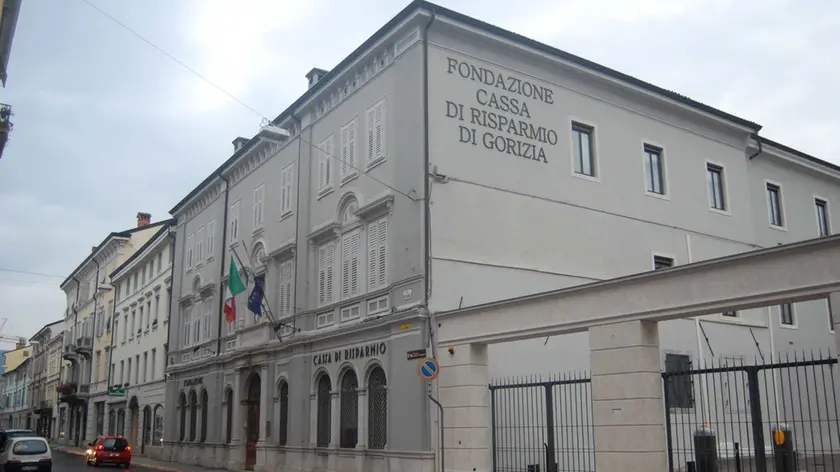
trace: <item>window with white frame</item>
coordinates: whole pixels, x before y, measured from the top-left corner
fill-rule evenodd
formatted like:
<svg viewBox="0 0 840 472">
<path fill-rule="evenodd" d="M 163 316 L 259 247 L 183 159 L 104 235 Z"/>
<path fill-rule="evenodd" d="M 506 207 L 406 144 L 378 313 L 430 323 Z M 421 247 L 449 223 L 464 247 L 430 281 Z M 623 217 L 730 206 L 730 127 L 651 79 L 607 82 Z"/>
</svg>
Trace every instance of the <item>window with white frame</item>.
<svg viewBox="0 0 840 472">
<path fill-rule="evenodd" d="M 263 228 L 264 220 L 265 184 L 263 183 L 255 188 L 253 194 L 253 218 L 254 230 Z"/>
<path fill-rule="evenodd" d="M 238 241 L 239 235 L 239 226 L 240 206 L 240 202 L 238 201 L 231 205 L 229 213 L 230 213 L 229 217 L 230 221 L 229 228 L 229 235 L 230 243 L 232 244 Z"/>
<path fill-rule="evenodd" d="M 280 317 L 286 317 L 294 314 L 294 309 L 293 302 L 294 298 L 293 293 L 294 271 L 294 260 L 292 259 L 281 263 L 279 267 L 279 313 Z"/>
<path fill-rule="evenodd" d="M 210 220 L 207 224 L 206 231 L 207 232 L 206 239 L 206 257 L 208 260 L 212 258 L 214 249 L 215 241 L 215 230 L 216 222 L 215 218 Z"/>
<path fill-rule="evenodd" d="M 345 307 L 342 307 L 340 311 L 340 320 L 343 322 L 354 320 L 360 318 L 360 312 L 361 305 L 357 304 L 349 306 Z"/>
<path fill-rule="evenodd" d="M 786 326 L 795 326 L 795 316 L 792 304 L 791 303 L 780 305 L 780 321 L 781 325 Z"/>
<path fill-rule="evenodd" d="M 367 259 L 368 267 L 368 289 L 371 290 L 385 286 L 387 282 L 387 268 L 388 264 L 387 217 L 383 217 L 375 221 L 371 222 L 368 226 L 367 239 L 368 255 Z"/>
<path fill-rule="evenodd" d="M 332 188 L 332 159 L 334 148 L 334 136 L 330 135 L 320 143 L 318 147 L 319 163 L 319 168 L 318 172 L 319 184 L 318 188 L 320 193 Z"/>
<path fill-rule="evenodd" d="M 767 182 L 766 185 L 766 193 L 769 221 L 770 225 L 778 227 L 784 227 L 784 217 L 782 209 L 781 192 L 781 188 L 779 185 Z"/>
<path fill-rule="evenodd" d="M 281 217 L 292 213 L 294 193 L 293 193 L 295 176 L 294 169 L 294 162 L 285 167 L 281 172 L 281 190 L 280 207 Z"/>
<path fill-rule="evenodd" d="M 341 132 L 341 174 L 342 182 L 356 175 L 358 166 L 357 162 L 356 141 L 357 134 L 356 129 L 356 117 L 353 120 L 342 127 Z"/>
<path fill-rule="evenodd" d="M 193 269 L 194 259 L 194 244 L 195 234 L 193 233 L 188 235 L 186 241 L 186 256 L 185 254 L 186 262 L 186 266 L 187 270 Z"/>
<path fill-rule="evenodd" d="M 204 340 L 209 340 L 211 337 L 211 324 L 212 302 L 212 298 L 209 298 L 203 301 L 203 314 L 204 332 L 203 334 Z"/>
<path fill-rule="evenodd" d="M 333 284 L 335 255 L 335 241 L 330 241 L 321 245 L 318 250 L 318 297 L 319 305 L 324 305 L 332 303 L 334 290 Z"/>
<path fill-rule="evenodd" d="M 389 309 L 389 300 L 387 295 L 374 299 L 367 300 L 367 315 L 372 315 L 384 312 Z"/>
<path fill-rule="evenodd" d="M 360 231 L 357 229 L 342 236 L 341 245 L 341 298 L 346 299 L 360 294 L 360 284 L 359 280 L 360 276 Z"/>
<path fill-rule="evenodd" d="M 818 229 L 818 235 L 822 237 L 830 235 L 830 228 L 828 212 L 828 205 L 827 201 L 815 197 L 815 206 Z"/>
<path fill-rule="evenodd" d="M 196 311 L 192 317 L 192 323 L 193 325 L 191 329 L 192 337 L 192 344 L 198 344 L 201 340 L 201 310 L 203 306 L 203 302 L 196 305 Z"/>
<path fill-rule="evenodd" d="M 184 346 L 189 346 L 191 343 L 191 337 L 190 333 L 191 327 L 191 317 L 192 311 L 191 307 L 184 307 L 183 310 L 183 326 L 182 324 L 183 342 Z"/>
<path fill-rule="evenodd" d="M 710 208 L 722 211 L 727 211 L 726 197 L 724 189 L 724 168 L 715 164 L 707 163 L 707 188 Z"/>
<path fill-rule="evenodd" d="M 334 325 L 335 321 L 335 313 L 333 310 L 323 313 L 317 315 L 316 320 L 316 328 L 321 328 L 330 326 Z"/>
<path fill-rule="evenodd" d="M 366 110 L 367 142 L 367 161 L 369 166 L 379 162 L 386 158 L 386 100 L 384 98 Z"/>
<path fill-rule="evenodd" d="M 661 195 L 665 195 L 665 183 L 664 172 L 663 151 L 661 148 L 648 144 L 644 144 L 644 165 L 646 185 L 646 192 Z"/>
<path fill-rule="evenodd" d="M 591 177 L 595 177 L 595 153 L 593 141 L 594 133 L 594 127 L 576 122 L 572 122 L 572 129 L 573 159 L 573 167 L 575 173 Z"/>
<path fill-rule="evenodd" d="M 203 254 L 202 250 L 204 246 L 205 231 L 205 227 L 203 226 L 196 231 L 195 252 L 194 256 L 195 258 L 196 266 L 202 262 Z"/>
</svg>

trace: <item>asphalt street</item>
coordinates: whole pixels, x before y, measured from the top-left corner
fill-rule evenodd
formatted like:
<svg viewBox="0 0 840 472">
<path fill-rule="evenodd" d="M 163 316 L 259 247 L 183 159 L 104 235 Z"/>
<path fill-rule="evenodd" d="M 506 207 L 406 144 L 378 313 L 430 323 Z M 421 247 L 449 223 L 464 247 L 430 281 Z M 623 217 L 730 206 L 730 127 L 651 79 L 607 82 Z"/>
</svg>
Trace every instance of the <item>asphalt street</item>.
<svg viewBox="0 0 840 472">
<path fill-rule="evenodd" d="M 86 466 L 84 457 L 59 451 L 53 450 L 53 463 L 52 472 L 90 472 L 95 470 L 91 467 Z M 132 464 L 131 469 L 151 472 L 153 470 L 141 466 Z M 98 469 L 105 470 L 126 470 L 113 466 L 103 466 Z"/>
</svg>

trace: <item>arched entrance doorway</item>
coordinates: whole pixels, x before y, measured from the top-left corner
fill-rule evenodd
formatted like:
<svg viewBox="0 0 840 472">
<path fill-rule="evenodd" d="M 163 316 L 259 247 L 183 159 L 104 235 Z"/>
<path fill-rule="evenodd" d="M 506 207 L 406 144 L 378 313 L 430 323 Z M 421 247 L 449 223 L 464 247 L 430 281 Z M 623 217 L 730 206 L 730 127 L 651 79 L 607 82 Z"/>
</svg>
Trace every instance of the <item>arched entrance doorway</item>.
<svg viewBox="0 0 840 472">
<path fill-rule="evenodd" d="M 260 406 L 261 386 L 261 379 L 258 374 L 254 373 L 249 378 L 247 383 L 246 408 L 246 416 L 247 420 L 246 431 L 246 449 L 245 468 L 253 471 L 256 460 L 256 444 L 259 439 Z"/>
<path fill-rule="evenodd" d="M 128 404 L 129 410 L 129 430 L 127 436 L 130 445 L 137 445 L 137 437 L 139 418 L 139 406 L 138 401 L 136 397 L 132 397 Z"/>
<path fill-rule="evenodd" d="M 141 454 L 145 454 L 145 447 L 150 444 L 151 438 L 151 409 L 148 405 L 143 408 L 142 427 L 142 433 Z"/>
</svg>

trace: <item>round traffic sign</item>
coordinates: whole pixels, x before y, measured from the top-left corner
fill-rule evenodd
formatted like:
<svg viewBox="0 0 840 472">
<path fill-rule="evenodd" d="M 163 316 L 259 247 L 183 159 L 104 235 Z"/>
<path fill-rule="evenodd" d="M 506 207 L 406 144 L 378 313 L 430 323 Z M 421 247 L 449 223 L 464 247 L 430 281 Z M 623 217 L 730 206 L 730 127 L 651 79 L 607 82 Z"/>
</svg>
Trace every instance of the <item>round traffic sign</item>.
<svg viewBox="0 0 840 472">
<path fill-rule="evenodd" d="M 420 362 L 418 366 L 418 373 L 420 377 L 424 380 L 428 381 L 432 381 L 436 379 L 439 373 L 439 364 L 435 359 L 426 357 Z"/>
</svg>

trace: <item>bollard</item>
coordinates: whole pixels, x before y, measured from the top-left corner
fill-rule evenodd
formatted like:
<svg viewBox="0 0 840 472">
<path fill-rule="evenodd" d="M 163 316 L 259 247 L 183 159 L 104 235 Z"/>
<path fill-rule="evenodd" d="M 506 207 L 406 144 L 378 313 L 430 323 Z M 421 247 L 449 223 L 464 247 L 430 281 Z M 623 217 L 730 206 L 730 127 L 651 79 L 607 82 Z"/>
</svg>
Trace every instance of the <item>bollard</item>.
<svg viewBox="0 0 840 472">
<path fill-rule="evenodd" d="M 716 437 L 715 433 L 708 425 L 704 425 L 695 431 L 694 436 L 695 460 L 697 472 L 718 472 L 718 461 Z"/>
<path fill-rule="evenodd" d="M 775 472 L 795 472 L 795 462 L 792 428 L 783 423 L 777 426 L 773 432 L 773 451 Z"/>
</svg>

